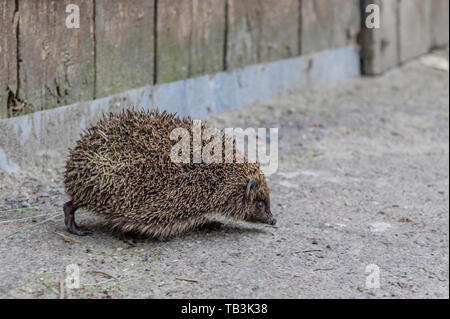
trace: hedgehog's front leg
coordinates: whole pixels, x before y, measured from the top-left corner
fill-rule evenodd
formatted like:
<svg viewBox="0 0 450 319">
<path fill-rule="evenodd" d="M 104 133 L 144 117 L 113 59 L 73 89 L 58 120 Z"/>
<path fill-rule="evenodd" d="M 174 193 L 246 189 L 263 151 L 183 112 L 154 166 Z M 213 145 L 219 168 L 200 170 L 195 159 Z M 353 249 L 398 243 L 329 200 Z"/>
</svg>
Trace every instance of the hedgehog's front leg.
<svg viewBox="0 0 450 319">
<path fill-rule="evenodd" d="M 77 225 L 75 221 L 74 215 L 75 211 L 79 208 L 74 206 L 72 201 L 68 201 L 70 202 L 65 203 L 63 209 L 64 209 L 65 219 L 65 224 L 68 230 L 72 233 L 80 236 L 84 236 L 90 234 L 92 234 L 92 232 L 88 230 L 81 230 Z"/>
<path fill-rule="evenodd" d="M 224 224 L 222 222 L 214 220 L 207 219 L 205 218 L 197 227 L 197 229 L 204 230 L 210 230 L 214 231 L 219 230 L 223 227 Z"/>
</svg>

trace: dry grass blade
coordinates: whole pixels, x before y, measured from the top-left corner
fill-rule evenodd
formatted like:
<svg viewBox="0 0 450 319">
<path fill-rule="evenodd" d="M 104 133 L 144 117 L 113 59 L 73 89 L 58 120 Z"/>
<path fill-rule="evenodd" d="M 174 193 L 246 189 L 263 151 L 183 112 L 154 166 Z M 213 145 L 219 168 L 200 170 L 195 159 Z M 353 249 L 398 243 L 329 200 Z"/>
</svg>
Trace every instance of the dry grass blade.
<svg viewBox="0 0 450 319">
<path fill-rule="evenodd" d="M 55 214 L 48 218 L 42 221 L 26 227 L 23 227 L 5 236 L 0 238 L 0 241 L 10 237 L 24 230 L 26 230 L 37 226 L 38 225 L 45 223 L 49 221 L 58 216 L 62 215 L 62 212 L 58 212 L 60 213 Z"/>
<path fill-rule="evenodd" d="M 9 209 L 0 210 L 0 213 L 7 212 L 19 211 L 36 210 L 41 207 L 40 205 L 37 205 L 33 206 L 25 207 Z"/>
<path fill-rule="evenodd" d="M 40 282 L 48 289 L 54 294 L 57 296 L 60 294 L 52 287 L 47 283 L 46 284 L 45 280 L 41 280 Z"/>
<path fill-rule="evenodd" d="M 47 213 L 48 214 L 44 214 L 32 216 L 16 219 L 10 219 L 2 221 L 0 221 L 0 224 L 3 224 L 17 222 L 25 221 L 31 219 L 41 217 L 45 217 L 51 215 Z"/>
</svg>

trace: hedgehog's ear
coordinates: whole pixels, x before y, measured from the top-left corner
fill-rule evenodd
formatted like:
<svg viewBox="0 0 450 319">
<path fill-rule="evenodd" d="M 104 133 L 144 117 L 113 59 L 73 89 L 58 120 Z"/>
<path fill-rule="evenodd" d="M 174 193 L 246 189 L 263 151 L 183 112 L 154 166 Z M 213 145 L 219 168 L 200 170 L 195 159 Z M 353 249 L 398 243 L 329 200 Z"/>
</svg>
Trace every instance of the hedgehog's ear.
<svg viewBox="0 0 450 319">
<path fill-rule="evenodd" d="M 253 179 L 253 178 L 249 180 L 247 184 L 246 191 L 246 199 L 248 200 L 250 196 L 250 194 L 252 190 L 257 184 L 257 183 L 256 179 Z"/>
</svg>

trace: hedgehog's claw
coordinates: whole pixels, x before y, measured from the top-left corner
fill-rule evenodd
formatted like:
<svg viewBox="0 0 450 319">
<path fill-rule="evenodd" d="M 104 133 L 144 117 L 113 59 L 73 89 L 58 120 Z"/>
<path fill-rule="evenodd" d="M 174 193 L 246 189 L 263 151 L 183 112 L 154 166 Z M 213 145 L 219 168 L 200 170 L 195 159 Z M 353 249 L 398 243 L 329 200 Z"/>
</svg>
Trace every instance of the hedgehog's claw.
<svg viewBox="0 0 450 319">
<path fill-rule="evenodd" d="M 72 219 L 68 224 L 66 222 L 66 225 L 70 233 L 80 236 L 84 236 L 92 234 L 92 231 L 85 229 L 83 230 L 78 227 L 73 218 Z"/>
<path fill-rule="evenodd" d="M 80 236 L 84 236 L 93 234 L 93 232 L 87 229 L 83 230 L 78 230 L 78 233 L 76 233 Z"/>
<path fill-rule="evenodd" d="M 93 233 L 92 232 L 92 231 L 86 229 L 84 230 L 80 229 L 77 225 L 75 221 L 74 214 L 76 210 L 79 207 L 74 207 L 71 200 L 64 205 L 65 220 L 65 224 L 68 230 L 73 234 L 80 236 L 85 236 Z"/>
</svg>

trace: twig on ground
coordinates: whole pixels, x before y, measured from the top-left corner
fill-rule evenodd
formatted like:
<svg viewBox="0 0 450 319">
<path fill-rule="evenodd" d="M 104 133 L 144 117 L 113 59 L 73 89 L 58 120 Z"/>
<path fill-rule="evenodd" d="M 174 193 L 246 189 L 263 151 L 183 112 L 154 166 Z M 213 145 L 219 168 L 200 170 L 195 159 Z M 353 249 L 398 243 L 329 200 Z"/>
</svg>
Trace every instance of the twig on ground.
<svg viewBox="0 0 450 319">
<path fill-rule="evenodd" d="M 81 242 L 70 237 L 58 232 L 54 231 L 54 233 L 58 235 L 66 242 L 70 242 L 81 243 Z"/>
<path fill-rule="evenodd" d="M 335 270 L 335 268 L 316 268 L 318 269 L 314 269 L 314 271 L 328 271 Z"/>
<path fill-rule="evenodd" d="M 181 277 L 175 277 L 176 280 L 185 281 L 194 283 L 198 283 L 198 281 L 194 279 L 190 279 Z"/>
<path fill-rule="evenodd" d="M 324 250 L 321 249 L 312 249 L 308 250 L 300 251 L 295 251 L 290 254 L 293 255 L 293 256 L 298 254 L 301 253 L 317 252 L 320 252 Z"/>
<path fill-rule="evenodd" d="M 323 250 L 321 249 L 309 249 L 311 250 L 306 250 L 302 251 L 302 253 L 315 252 L 319 252 Z"/>
<path fill-rule="evenodd" d="M 86 273 L 96 274 L 100 274 L 107 277 L 109 279 L 116 279 L 115 277 L 107 273 L 100 271 L 91 270 L 87 270 Z"/>
<path fill-rule="evenodd" d="M 112 278 L 102 281 L 100 281 L 95 283 L 85 284 L 83 284 L 83 287 L 90 286 L 95 286 L 111 282 L 111 281 L 115 281 L 118 279 L 114 278 Z"/>
<path fill-rule="evenodd" d="M 64 284 L 63 279 L 64 278 L 60 277 L 60 292 L 59 299 L 64 299 Z"/>
</svg>

